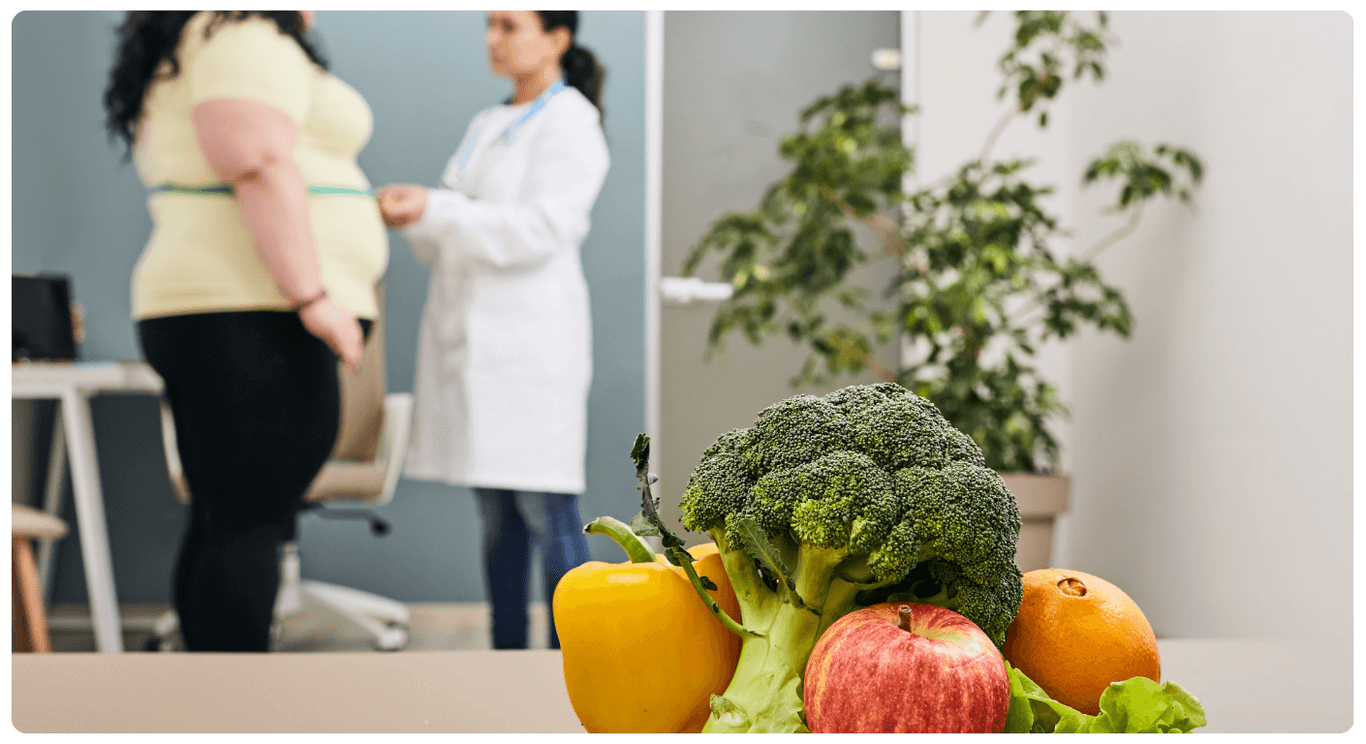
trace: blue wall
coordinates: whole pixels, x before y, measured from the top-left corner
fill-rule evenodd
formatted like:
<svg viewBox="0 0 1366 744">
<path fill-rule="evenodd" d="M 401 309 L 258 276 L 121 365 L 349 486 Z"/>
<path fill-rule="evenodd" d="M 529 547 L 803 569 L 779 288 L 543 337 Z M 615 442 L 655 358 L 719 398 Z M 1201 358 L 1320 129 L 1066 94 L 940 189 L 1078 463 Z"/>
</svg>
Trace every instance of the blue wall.
<svg viewBox="0 0 1366 744">
<path fill-rule="evenodd" d="M 87 338 L 80 351 L 86 359 L 139 358 L 130 312 L 127 280 L 151 226 L 142 189 L 132 167 L 103 135 L 100 99 L 111 62 L 120 12 L 26 12 L 13 20 L 13 272 L 61 272 L 72 275 L 75 297 L 86 309 Z M 595 209 L 582 256 L 593 307 L 594 377 L 589 402 L 587 491 L 580 503 L 585 520 L 607 513 L 626 520 L 640 508 L 628 451 L 644 424 L 644 14 L 639 12 L 584 12 L 578 41 L 596 52 L 608 71 L 604 102 L 612 167 Z M 487 72 L 482 40 L 484 18 L 482 12 L 332 12 L 319 13 L 316 33 L 333 72 L 364 94 L 375 114 L 375 133 L 359 162 L 374 184 L 402 181 L 434 185 L 473 113 L 506 97 L 511 84 Z M 477 516 L 469 493 L 463 489 L 404 479 L 392 503 L 376 511 L 394 528 L 387 537 L 373 538 L 361 522 L 326 520 L 308 514 L 301 519 L 300 544 L 306 577 L 357 587 L 406 601 L 479 601 L 483 598 Z M 170 573 L 186 511 L 173 500 L 162 460 L 155 402 L 134 397 L 96 398 L 94 410 L 119 601 L 126 603 L 168 602 Z M 427 274 L 400 235 L 392 232 L 385 307 L 388 386 L 392 392 L 413 389 L 417 325 L 427 288 Z M 56 571 L 54 602 L 86 601 L 77 539 L 62 540 Z M 620 561 L 619 549 L 598 535 L 588 541 L 594 559 Z M 39 415 L 37 461 L 43 464 L 49 416 Z M 65 517 L 74 521 L 68 498 Z"/>
</svg>

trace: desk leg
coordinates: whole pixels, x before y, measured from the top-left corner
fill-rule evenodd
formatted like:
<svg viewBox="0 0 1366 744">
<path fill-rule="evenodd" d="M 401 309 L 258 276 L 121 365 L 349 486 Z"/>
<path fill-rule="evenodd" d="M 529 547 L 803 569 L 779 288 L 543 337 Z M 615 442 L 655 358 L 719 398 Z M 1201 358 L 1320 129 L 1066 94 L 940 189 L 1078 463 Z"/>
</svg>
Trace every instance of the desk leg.
<svg viewBox="0 0 1366 744">
<path fill-rule="evenodd" d="M 43 509 L 49 515 L 59 518 L 63 481 L 66 468 L 66 443 L 62 418 L 59 414 L 53 422 L 53 427 Z M 51 581 L 52 558 L 56 541 L 52 539 L 38 540 L 37 569 L 43 596 L 47 597 Z"/>
<path fill-rule="evenodd" d="M 93 426 L 88 397 L 74 390 L 63 394 L 61 409 L 66 432 L 79 534 L 97 648 L 101 653 L 118 653 L 123 651 L 118 603 L 116 597 L 96 453 Z"/>
</svg>

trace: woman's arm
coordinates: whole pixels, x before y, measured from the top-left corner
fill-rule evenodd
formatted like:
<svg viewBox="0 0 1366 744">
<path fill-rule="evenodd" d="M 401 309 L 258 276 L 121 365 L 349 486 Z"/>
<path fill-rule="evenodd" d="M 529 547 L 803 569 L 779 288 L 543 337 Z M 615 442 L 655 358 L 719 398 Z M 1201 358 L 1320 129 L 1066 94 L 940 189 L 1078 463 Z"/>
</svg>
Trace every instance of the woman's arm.
<svg viewBox="0 0 1366 744">
<path fill-rule="evenodd" d="M 409 191 L 398 203 L 415 220 L 408 224 L 406 236 L 435 243 L 439 254 L 462 260 L 478 260 L 499 268 L 514 268 L 539 263 L 554 253 L 577 245 L 588 231 L 589 215 L 607 173 L 609 161 L 605 140 L 595 121 L 578 127 L 572 122 L 549 122 L 531 145 L 531 163 L 520 201 L 512 203 L 493 203 L 470 198 L 460 192 L 444 189 Z"/>
<path fill-rule="evenodd" d="M 349 370 L 354 371 L 361 357 L 362 333 L 356 318 L 324 296 L 315 300 L 323 291 L 309 219 L 306 183 L 292 154 L 299 127 L 288 114 L 270 105 L 254 101 L 234 99 L 212 99 L 194 105 L 193 118 L 200 149 L 219 177 L 232 185 L 246 223 L 264 263 L 274 277 L 279 291 L 293 304 L 308 303 L 298 312 L 307 329 L 325 342 L 339 355 Z"/>
</svg>

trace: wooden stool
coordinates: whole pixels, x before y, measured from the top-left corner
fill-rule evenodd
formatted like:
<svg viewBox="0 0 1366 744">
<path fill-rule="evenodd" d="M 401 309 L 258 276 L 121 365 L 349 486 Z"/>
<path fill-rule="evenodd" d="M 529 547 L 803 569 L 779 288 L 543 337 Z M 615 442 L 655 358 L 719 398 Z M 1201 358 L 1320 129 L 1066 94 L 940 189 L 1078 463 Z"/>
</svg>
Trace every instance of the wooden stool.
<svg viewBox="0 0 1366 744">
<path fill-rule="evenodd" d="M 66 522 L 28 506 L 12 503 L 13 629 L 17 651 L 45 653 L 52 651 L 45 617 L 43 598 L 38 578 L 31 539 L 56 539 L 64 536 L 68 530 Z"/>
</svg>

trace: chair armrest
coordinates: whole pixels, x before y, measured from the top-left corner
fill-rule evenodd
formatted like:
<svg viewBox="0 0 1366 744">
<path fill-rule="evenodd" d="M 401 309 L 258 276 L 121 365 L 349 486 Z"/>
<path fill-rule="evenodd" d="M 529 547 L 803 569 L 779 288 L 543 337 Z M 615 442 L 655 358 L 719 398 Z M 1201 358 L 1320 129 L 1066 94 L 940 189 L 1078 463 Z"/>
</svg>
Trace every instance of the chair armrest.
<svg viewBox="0 0 1366 744">
<path fill-rule="evenodd" d="M 379 494 L 383 491 L 387 474 L 387 468 L 379 467 L 372 463 L 362 463 L 343 461 L 329 461 L 314 481 L 305 497 L 307 503 L 330 502 L 346 502 L 367 503 L 374 502 Z"/>
</svg>

